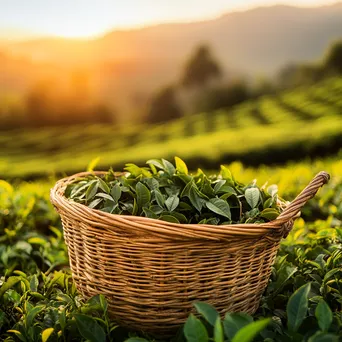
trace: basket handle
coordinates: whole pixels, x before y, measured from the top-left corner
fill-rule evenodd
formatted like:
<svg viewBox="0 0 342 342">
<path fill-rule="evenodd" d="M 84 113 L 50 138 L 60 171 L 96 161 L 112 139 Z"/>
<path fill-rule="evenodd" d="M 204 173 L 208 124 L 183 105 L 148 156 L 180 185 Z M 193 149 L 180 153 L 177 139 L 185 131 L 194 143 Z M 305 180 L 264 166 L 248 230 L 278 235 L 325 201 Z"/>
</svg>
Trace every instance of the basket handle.
<svg viewBox="0 0 342 342">
<path fill-rule="evenodd" d="M 330 175 L 324 171 L 320 171 L 312 180 L 302 191 L 286 208 L 278 217 L 273 223 L 277 223 L 282 224 L 287 221 L 295 219 L 301 210 L 308 200 L 312 199 L 320 188 L 330 180 Z"/>
</svg>

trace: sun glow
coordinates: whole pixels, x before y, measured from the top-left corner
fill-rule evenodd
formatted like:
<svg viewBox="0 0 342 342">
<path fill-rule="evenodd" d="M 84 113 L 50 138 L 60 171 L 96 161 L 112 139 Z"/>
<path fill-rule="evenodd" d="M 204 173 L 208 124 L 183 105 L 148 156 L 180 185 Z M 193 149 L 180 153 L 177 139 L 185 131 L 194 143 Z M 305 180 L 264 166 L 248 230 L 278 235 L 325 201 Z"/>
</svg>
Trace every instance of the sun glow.
<svg viewBox="0 0 342 342">
<path fill-rule="evenodd" d="M 230 11 L 246 10 L 256 6 L 267 6 L 281 3 L 300 6 L 329 4 L 337 0 L 228 0 L 215 0 L 211 1 L 203 0 L 175 0 L 171 1 L 165 0 L 127 0 L 123 1 L 107 0 L 90 0 L 74 1 L 68 0 L 52 1 L 32 0 L 28 1 L 22 0 L 1 0 L 0 23 L 0 36 L 2 29 L 11 28 L 21 29 L 23 35 L 35 32 L 45 36 L 51 35 L 66 38 L 95 38 L 115 29 L 129 29 L 169 22 L 186 22 L 212 19 Z"/>
</svg>

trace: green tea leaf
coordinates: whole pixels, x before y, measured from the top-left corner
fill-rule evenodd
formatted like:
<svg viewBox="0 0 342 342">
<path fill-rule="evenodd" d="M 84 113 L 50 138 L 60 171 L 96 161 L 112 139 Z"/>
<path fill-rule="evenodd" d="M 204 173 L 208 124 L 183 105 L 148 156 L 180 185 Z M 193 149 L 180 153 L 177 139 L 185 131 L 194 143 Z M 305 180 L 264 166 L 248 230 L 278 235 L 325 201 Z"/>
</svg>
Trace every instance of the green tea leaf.
<svg viewBox="0 0 342 342">
<path fill-rule="evenodd" d="M 164 170 L 170 175 L 174 175 L 176 170 L 172 163 L 171 163 L 168 161 L 164 159 L 162 159 L 162 163 L 164 167 Z"/>
<path fill-rule="evenodd" d="M 92 181 L 94 182 L 91 182 L 89 187 L 88 188 L 86 192 L 86 199 L 88 202 L 92 200 L 95 196 L 97 192 L 99 183 L 96 181 Z"/>
<path fill-rule="evenodd" d="M 194 185 L 190 188 L 189 193 L 189 198 L 192 205 L 200 212 L 201 212 L 203 205 L 205 202 L 198 194 L 196 190 Z"/>
<path fill-rule="evenodd" d="M 4 293 L 10 289 L 18 283 L 21 279 L 20 277 L 12 276 L 13 277 L 9 277 L 2 285 L 0 289 L 0 299 L 4 294 Z"/>
<path fill-rule="evenodd" d="M 225 178 L 224 180 L 219 180 L 219 181 L 215 183 L 214 189 L 214 193 L 217 194 L 226 182 Z"/>
<path fill-rule="evenodd" d="M 193 304 L 195 305 L 194 306 L 199 314 L 200 314 L 213 326 L 214 326 L 216 321 L 219 317 L 219 315 L 216 309 L 212 306 L 204 302 L 197 302 Z"/>
<path fill-rule="evenodd" d="M 108 185 L 106 183 L 102 178 L 98 178 L 98 185 L 104 192 L 108 194 L 110 193 L 110 189 Z"/>
<path fill-rule="evenodd" d="M 260 214 L 261 217 L 266 218 L 266 219 L 271 221 L 276 219 L 279 215 L 279 213 L 276 209 L 272 208 L 266 208 L 268 209 L 264 209 Z"/>
<path fill-rule="evenodd" d="M 114 200 L 111 196 L 106 193 L 99 193 L 95 196 L 98 198 L 98 197 L 103 198 L 112 202 L 114 202 Z"/>
<path fill-rule="evenodd" d="M 82 337 L 92 342 L 104 342 L 106 341 L 106 337 L 105 333 L 103 329 L 97 322 L 94 318 L 81 314 L 75 314 L 74 317 L 75 317 L 78 330 Z"/>
<path fill-rule="evenodd" d="M 157 159 L 151 159 L 147 161 L 146 164 L 150 164 L 153 165 L 158 168 L 162 170 L 164 170 L 164 165 L 163 165 L 161 160 Z"/>
<path fill-rule="evenodd" d="M 158 218 L 157 214 L 148 208 L 144 207 L 142 209 L 145 214 L 145 216 L 149 218 L 156 219 Z"/>
<path fill-rule="evenodd" d="M 100 160 L 100 157 L 96 157 L 98 158 L 95 158 L 92 160 L 91 161 L 88 165 L 87 168 L 87 172 L 92 172 L 98 164 Z"/>
<path fill-rule="evenodd" d="M 225 217 L 229 219 L 230 221 L 231 217 L 231 214 L 229 206 L 227 202 L 219 198 L 213 198 L 206 202 L 206 204 L 207 208 L 213 212 L 220 215 Z"/>
<path fill-rule="evenodd" d="M 137 200 L 137 205 L 141 208 L 145 206 L 146 207 L 148 207 L 150 203 L 151 198 L 151 194 L 149 190 L 143 183 L 139 182 L 138 182 L 136 186 Z"/>
<path fill-rule="evenodd" d="M 214 342 L 224 342 L 224 335 L 221 321 L 220 317 L 217 317 L 214 327 Z"/>
<path fill-rule="evenodd" d="M 46 342 L 54 331 L 54 328 L 46 328 L 48 329 L 44 329 L 42 332 L 42 342 Z"/>
<path fill-rule="evenodd" d="M 246 314 L 240 313 L 239 314 L 235 313 L 227 313 L 223 322 L 224 331 L 226 336 L 231 340 L 240 329 L 252 322 L 253 322 L 253 318 L 250 316 Z"/>
<path fill-rule="evenodd" d="M 179 203 L 179 199 L 178 196 L 173 196 L 175 195 L 171 196 L 167 199 L 166 198 L 165 205 L 170 212 L 174 211 L 177 207 Z"/>
<path fill-rule="evenodd" d="M 161 220 L 166 221 L 172 223 L 180 223 L 176 217 L 169 215 L 163 215 L 158 219 Z"/>
<path fill-rule="evenodd" d="M 179 173 L 188 175 L 188 170 L 187 166 L 183 160 L 178 157 L 175 157 L 176 169 Z"/>
<path fill-rule="evenodd" d="M 184 334 L 186 338 L 187 342 L 205 342 L 209 341 L 209 339 L 207 331 L 203 323 L 192 314 L 190 314 L 184 326 Z"/>
<path fill-rule="evenodd" d="M 45 306 L 41 305 L 37 305 L 39 306 L 36 306 L 29 311 L 25 318 L 27 327 L 31 327 L 35 318 L 40 312 L 44 310 Z"/>
<path fill-rule="evenodd" d="M 89 204 L 88 207 L 93 209 L 100 204 L 103 200 L 102 198 L 97 198 L 99 199 L 96 199 Z"/>
<path fill-rule="evenodd" d="M 311 287 L 310 282 L 296 290 L 292 295 L 289 300 L 287 305 L 287 309 L 288 327 L 290 331 L 296 332 L 300 326 L 307 315 L 308 305 L 308 295 L 310 291 Z"/>
<path fill-rule="evenodd" d="M 30 290 L 36 292 L 37 292 L 38 284 L 39 284 L 38 280 L 37 275 L 34 274 L 31 279 L 30 282 Z"/>
<path fill-rule="evenodd" d="M 164 207 L 165 202 L 165 198 L 164 197 L 159 190 L 154 190 L 154 192 L 157 204 L 161 207 Z"/>
<path fill-rule="evenodd" d="M 118 202 L 121 196 L 122 192 L 121 188 L 119 184 L 120 183 L 116 183 L 111 190 L 110 193 L 115 203 L 119 203 Z"/>
<path fill-rule="evenodd" d="M 252 209 L 256 207 L 258 204 L 260 197 L 260 192 L 258 188 L 247 188 L 245 192 L 245 197 L 248 204 L 249 204 Z"/>
<path fill-rule="evenodd" d="M 261 320 L 253 322 L 250 323 L 242 328 L 237 332 L 232 340 L 232 342 L 249 342 L 253 341 L 254 337 L 264 330 L 271 321 L 271 319 L 261 319 Z"/>
<path fill-rule="evenodd" d="M 308 342 L 337 342 L 339 341 L 339 337 L 336 335 L 335 335 L 328 333 L 320 332 L 318 332 L 312 336 L 308 339 Z"/>
<path fill-rule="evenodd" d="M 221 166 L 221 174 L 222 178 L 228 180 L 226 179 L 231 180 L 232 180 L 232 175 L 229 169 L 222 165 Z"/>
<path fill-rule="evenodd" d="M 333 319 L 333 315 L 331 310 L 328 304 L 322 299 L 318 304 L 316 308 L 315 315 L 317 319 L 319 327 L 323 332 L 327 332 L 329 329 Z"/>
</svg>

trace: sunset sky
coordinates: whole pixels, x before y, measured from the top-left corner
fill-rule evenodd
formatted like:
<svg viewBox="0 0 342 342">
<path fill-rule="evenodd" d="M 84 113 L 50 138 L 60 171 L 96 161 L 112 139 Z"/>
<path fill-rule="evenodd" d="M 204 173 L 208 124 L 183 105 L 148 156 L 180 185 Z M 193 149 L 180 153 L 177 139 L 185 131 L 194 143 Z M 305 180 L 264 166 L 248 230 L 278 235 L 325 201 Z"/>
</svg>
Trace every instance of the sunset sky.
<svg viewBox="0 0 342 342">
<path fill-rule="evenodd" d="M 280 3 L 301 6 L 317 6 L 337 2 L 328 0 L 282 0 L 278 1 L 270 0 L 0 0 L 0 37 L 10 39 L 28 37 L 35 35 L 43 36 L 52 35 L 64 37 L 86 38 L 95 37 L 113 29 L 131 28 L 154 24 L 169 22 L 180 22 L 214 18 L 230 11 L 243 10 L 258 6 Z"/>
</svg>

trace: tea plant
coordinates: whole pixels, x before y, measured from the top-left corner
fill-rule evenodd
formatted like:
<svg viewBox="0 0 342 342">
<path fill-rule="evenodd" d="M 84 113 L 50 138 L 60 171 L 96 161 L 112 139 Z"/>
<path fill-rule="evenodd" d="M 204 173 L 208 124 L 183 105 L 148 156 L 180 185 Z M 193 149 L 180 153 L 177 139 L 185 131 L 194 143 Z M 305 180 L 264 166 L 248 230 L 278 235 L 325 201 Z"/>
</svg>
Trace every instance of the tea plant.
<svg viewBox="0 0 342 342">
<path fill-rule="evenodd" d="M 54 342 L 67 341 L 154 341 L 153 337 L 147 336 L 137 328 L 137 332 L 129 331 L 121 327 L 109 317 L 106 300 L 101 294 L 86 301 L 79 295 L 73 284 L 68 264 L 67 250 L 63 241 L 61 226 L 57 215 L 49 202 L 49 192 L 52 182 L 23 183 L 12 185 L 0 180 L 0 341 Z M 215 309 L 204 303 L 194 303 L 194 312 L 170 341 L 174 342 L 197 341 L 294 341 L 341 341 L 342 331 L 342 244 L 341 200 L 338 194 L 342 187 L 341 170 L 337 167 L 331 180 L 306 207 L 306 214 L 310 219 L 310 223 L 298 218 L 293 230 L 282 243 L 272 271 L 270 282 L 262 297 L 259 309 L 253 316 L 229 313 L 219 318 Z M 293 170 L 268 169 L 274 180 L 281 179 L 280 185 L 286 198 L 292 198 L 306 185 L 308 178 L 298 183 L 293 182 Z M 246 170 L 238 174 L 245 180 L 256 174 L 261 174 L 260 170 Z M 307 174 L 312 178 L 312 165 L 302 166 L 300 170 L 301 175 Z M 236 173 L 236 165 L 230 169 Z"/>
<path fill-rule="evenodd" d="M 240 223 L 258 223 L 265 222 L 275 219 L 286 204 L 277 194 L 278 190 L 275 185 L 269 186 L 266 191 L 266 186 L 258 188 L 255 181 L 247 185 L 241 183 L 234 179 L 230 171 L 225 167 L 221 165 L 221 173 L 217 176 L 209 176 L 199 169 L 195 175 L 189 175 L 187 166 L 181 159 L 176 157 L 175 162 L 176 166 L 164 159 L 154 159 L 147 161 L 148 167 L 139 167 L 133 164 L 127 164 L 123 175 L 117 175 L 111 170 L 103 176 L 90 175 L 79 178 L 69 185 L 64 194 L 74 201 L 105 212 L 116 214 L 142 216 L 177 223 L 223 224 Z"/>
</svg>

